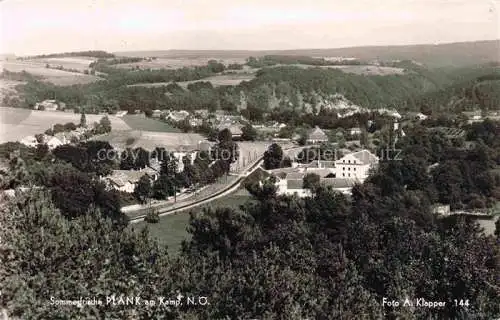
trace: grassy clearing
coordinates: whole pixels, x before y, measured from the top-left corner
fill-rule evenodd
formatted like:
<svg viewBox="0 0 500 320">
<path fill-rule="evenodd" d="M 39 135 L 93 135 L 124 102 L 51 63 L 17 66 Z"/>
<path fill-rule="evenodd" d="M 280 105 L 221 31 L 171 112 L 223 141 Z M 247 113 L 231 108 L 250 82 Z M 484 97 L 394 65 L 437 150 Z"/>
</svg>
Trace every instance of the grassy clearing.
<svg viewBox="0 0 500 320">
<path fill-rule="evenodd" d="M 239 209 L 239 207 L 251 199 L 250 195 L 241 193 L 217 199 L 208 204 L 200 206 L 194 209 L 184 211 L 174 214 L 161 217 L 159 223 L 155 224 L 150 224 L 143 222 L 131 225 L 131 228 L 136 231 L 141 231 L 146 225 L 148 228 L 150 233 L 150 237 L 157 240 L 162 245 L 168 246 L 169 253 L 174 254 L 179 250 L 182 241 L 189 238 L 190 236 L 186 229 L 189 223 L 189 211 L 200 212 L 205 208 L 211 207 L 209 208 L 227 207 L 235 209 Z"/>
<path fill-rule="evenodd" d="M 84 73 L 77 73 L 47 68 L 46 69 L 45 64 L 39 61 L 25 61 L 21 62 L 4 62 L 2 66 L 5 69 L 12 72 L 19 72 L 26 71 L 26 72 L 36 76 L 41 76 L 44 80 L 52 83 L 57 85 L 66 86 L 64 85 L 85 84 L 90 83 L 103 79 L 96 76 L 83 74 Z"/>
<path fill-rule="evenodd" d="M 134 130 L 148 131 L 167 132 L 172 132 L 177 133 L 181 131 L 164 122 L 139 115 L 126 115 L 122 117 L 122 118 L 128 126 L 129 126 Z"/>
</svg>

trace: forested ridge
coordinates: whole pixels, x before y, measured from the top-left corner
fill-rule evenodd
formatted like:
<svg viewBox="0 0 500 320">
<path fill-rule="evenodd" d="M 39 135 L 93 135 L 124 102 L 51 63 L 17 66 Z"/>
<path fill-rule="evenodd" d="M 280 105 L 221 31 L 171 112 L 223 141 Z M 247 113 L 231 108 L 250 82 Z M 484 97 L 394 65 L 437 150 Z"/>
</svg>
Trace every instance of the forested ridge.
<svg viewBox="0 0 500 320">
<path fill-rule="evenodd" d="M 307 69 L 291 66 L 266 67 L 259 70 L 253 80 L 243 82 L 236 86 L 227 86 L 215 87 L 202 79 L 222 73 L 225 67 L 214 60 L 205 66 L 172 70 L 127 70 L 115 68 L 112 64 L 114 60 L 109 60 L 111 64 L 98 61 L 94 67 L 103 73 L 107 80 L 85 85 L 58 86 L 40 81 L 26 73 L 22 74 L 3 72 L 4 77 L 28 82 L 18 87 L 22 97 L 4 97 L 3 105 L 29 108 L 39 101 L 56 96 L 70 107 L 88 106 L 88 112 L 125 110 L 172 109 L 222 109 L 235 112 L 242 100 L 242 93 L 248 107 L 245 115 L 252 119 L 275 108 L 296 110 L 300 113 L 304 112 L 304 102 L 315 106 L 319 99 L 330 101 L 332 95 L 341 94 L 353 103 L 369 109 L 384 108 L 419 111 L 423 108 L 443 109 L 455 96 L 473 88 L 490 96 L 497 93 L 499 71 L 497 67 L 488 65 L 458 69 L 431 69 L 406 61 L 391 64 L 406 70 L 404 74 L 387 75 L 381 76 L 348 74 L 336 69 L 324 69 L 312 67 Z M 197 80 L 207 85 L 184 89 L 174 82 Z M 485 101 L 484 97 L 476 94 L 477 104 L 491 108 L 497 100 Z M 131 84 L 165 82 L 171 84 L 160 87 L 127 86 Z"/>
</svg>

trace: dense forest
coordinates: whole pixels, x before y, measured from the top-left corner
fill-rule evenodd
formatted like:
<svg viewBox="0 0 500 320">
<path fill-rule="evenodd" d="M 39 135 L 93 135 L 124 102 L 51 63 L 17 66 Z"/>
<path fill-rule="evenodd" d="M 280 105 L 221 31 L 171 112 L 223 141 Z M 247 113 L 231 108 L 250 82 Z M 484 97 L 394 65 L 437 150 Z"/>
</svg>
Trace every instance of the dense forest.
<svg viewBox="0 0 500 320">
<path fill-rule="evenodd" d="M 434 202 L 455 203 L 498 200 L 500 179 L 489 177 L 491 165 L 500 163 L 498 138 L 500 123 L 487 122 L 469 127 L 466 133 L 479 145 L 471 150 L 449 144 L 444 137 L 431 134 L 422 126 L 399 142 L 403 161 L 382 161 L 380 168 L 364 184 L 354 186 L 351 198 L 320 186 L 314 190 L 312 197 L 303 199 L 277 195 L 272 179 L 246 186 L 254 198 L 239 209 L 219 208 L 192 214 L 188 228 L 191 237 L 185 241 L 177 255 L 171 256 L 143 231 L 126 228 L 115 216 L 110 196 L 99 192 L 85 172 L 79 172 L 72 166 L 48 174 L 61 186 L 18 194 L 11 202 L 4 202 L 0 216 L 0 253 L 3 263 L 0 268 L 1 304 L 13 316 L 21 318 L 62 318 L 235 319 L 261 318 L 266 319 L 342 318 L 397 319 L 491 319 L 500 316 L 500 246 L 500 224 L 494 236 L 485 236 L 475 222 L 459 216 L 440 218 L 431 211 Z M 69 187 L 75 180 L 89 191 L 98 207 L 90 205 L 82 212 L 61 205 L 72 199 L 86 201 L 76 187 Z M 56 300 L 101 299 L 104 305 L 77 307 L 51 304 L 51 298 Z M 105 302 L 111 296 L 140 296 L 140 304 L 126 306 Z M 38 162 L 21 146 L 13 168 L 23 166 L 16 161 Z M 418 307 L 416 299 L 446 302 L 444 306 L 434 308 Z M 382 304 L 384 299 L 402 301 L 409 299 L 414 306 L 393 307 Z M 160 305 L 158 297 L 176 300 L 180 293 L 182 305 Z M 185 297 L 206 297 L 208 304 L 188 305 Z M 11 153 L 16 147 L 11 143 L 0 148 L 4 155 Z M 440 166 L 428 172 L 428 165 L 439 160 Z M 22 177 L 22 170 L 17 170 L 14 179 Z M 146 304 L 146 300 L 155 300 L 155 304 Z"/>
<path fill-rule="evenodd" d="M 109 53 L 105 51 L 95 50 L 91 50 L 87 51 L 69 52 L 62 53 L 58 53 L 46 54 L 31 56 L 17 58 L 22 60 L 25 59 L 29 60 L 30 59 L 48 58 L 71 57 L 80 57 L 105 58 L 113 58 L 116 56 L 113 54 Z"/>
</svg>

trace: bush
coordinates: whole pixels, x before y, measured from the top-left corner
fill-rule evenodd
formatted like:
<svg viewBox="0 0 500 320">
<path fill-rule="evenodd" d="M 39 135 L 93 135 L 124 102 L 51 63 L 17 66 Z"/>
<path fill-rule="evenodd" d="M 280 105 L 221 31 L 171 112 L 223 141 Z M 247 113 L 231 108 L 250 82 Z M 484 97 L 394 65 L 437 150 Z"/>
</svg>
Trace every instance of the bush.
<svg viewBox="0 0 500 320">
<path fill-rule="evenodd" d="M 148 223 L 158 223 L 159 221 L 159 215 L 157 210 L 153 209 L 151 209 L 147 214 L 145 218 L 145 221 Z"/>
</svg>

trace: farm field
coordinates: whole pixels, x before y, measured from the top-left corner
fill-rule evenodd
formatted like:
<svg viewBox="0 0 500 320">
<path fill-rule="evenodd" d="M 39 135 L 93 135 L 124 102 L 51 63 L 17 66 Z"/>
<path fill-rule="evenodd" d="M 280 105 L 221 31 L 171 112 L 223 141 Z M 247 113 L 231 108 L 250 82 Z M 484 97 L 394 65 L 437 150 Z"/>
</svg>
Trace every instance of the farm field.
<svg viewBox="0 0 500 320">
<path fill-rule="evenodd" d="M 249 81 L 255 78 L 255 74 L 245 73 L 236 73 L 232 74 L 226 74 L 213 76 L 198 80 L 192 81 L 177 82 L 177 84 L 184 88 L 187 88 L 188 84 L 203 81 L 207 81 L 211 83 L 215 87 L 227 85 L 235 86 L 239 84 L 244 81 Z M 159 87 L 168 85 L 171 82 L 160 82 L 156 83 L 141 83 L 137 84 L 129 85 L 129 87 L 137 86 L 148 87 Z"/>
<path fill-rule="evenodd" d="M 11 141 L 18 141 L 27 136 L 42 133 L 48 129 L 53 125 L 58 123 L 63 124 L 70 122 L 78 124 L 80 120 L 80 114 L 62 112 L 60 111 L 43 111 L 23 109 L 0 107 L 0 122 L 1 126 L 0 139 L 0 143 Z M 129 130 L 130 128 L 121 118 L 109 115 L 113 132 L 114 130 Z M 88 124 L 100 121 L 103 115 L 86 114 Z"/>
<path fill-rule="evenodd" d="M 387 67 L 371 65 L 358 65 L 360 66 L 352 65 L 346 65 L 344 66 L 322 66 L 322 68 L 328 68 L 337 69 L 341 70 L 346 73 L 358 74 L 369 75 L 383 75 L 402 74 L 406 72 L 401 68 Z"/>
<path fill-rule="evenodd" d="M 180 58 L 164 58 L 158 57 L 156 60 L 148 61 L 135 62 L 131 63 L 126 63 L 114 65 L 116 68 L 129 69 L 133 69 L 137 68 L 144 69 L 174 69 L 186 67 L 201 66 L 206 65 L 209 60 L 214 60 L 221 61 L 226 64 L 237 63 L 244 64 L 246 59 L 242 58 L 229 58 L 225 59 L 206 57 Z"/>
<path fill-rule="evenodd" d="M 44 64 L 48 64 L 51 66 L 61 66 L 66 69 L 75 69 L 80 71 L 89 70 L 89 64 L 97 60 L 90 57 L 58 57 L 56 58 L 43 58 L 31 60 L 29 61 L 38 62 Z"/>
<path fill-rule="evenodd" d="M 147 118 L 143 115 L 125 115 L 121 118 L 127 123 L 131 129 L 136 130 L 152 131 L 165 132 L 179 132 L 181 131 L 173 127 L 167 123 L 160 121 L 155 119 Z"/>
<path fill-rule="evenodd" d="M 133 224 L 129 227 L 138 232 L 139 232 L 146 227 L 148 228 L 150 237 L 157 240 L 161 246 L 168 246 L 168 250 L 170 254 L 176 254 L 180 248 L 183 240 L 189 239 L 190 235 L 186 229 L 188 227 L 190 215 L 189 214 L 190 211 L 197 212 L 202 212 L 203 209 L 208 207 L 212 208 L 227 207 L 235 209 L 240 209 L 238 208 L 252 198 L 248 193 L 246 194 L 233 194 L 213 201 L 209 204 L 203 205 L 189 211 L 184 211 L 161 217 L 159 222 L 155 224 L 151 224 L 144 222 L 140 222 L 136 224 Z"/>
<path fill-rule="evenodd" d="M 204 137 L 198 134 L 187 133 L 167 132 L 144 131 L 134 130 L 125 130 L 121 131 L 113 131 L 109 134 L 93 137 L 96 139 L 109 142 L 114 148 L 120 149 L 141 147 L 151 151 L 158 147 L 163 147 L 167 150 L 177 150 L 185 146 L 197 146 L 200 141 L 205 141 Z"/>
<path fill-rule="evenodd" d="M 334 69 L 338 69 L 346 73 L 356 74 L 361 75 L 382 75 L 403 74 L 406 72 L 401 68 L 387 67 L 371 65 L 343 65 L 321 66 L 316 66 L 301 64 L 291 64 L 287 65 L 283 64 L 278 64 L 271 67 L 279 67 L 290 66 L 302 68 L 306 69 L 309 68 L 313 68 Z"/>
<path fill-rule="evenodd" d="M 77 73 L 54 69 L 46 68 L 44 62 L 37 60 L 30 61 L 10 61 L 2 62 L 2 68 L 12 72 L 20 72 L 25 71 L 35 76 L 40 76 L 46 81 L 58 85 L 62 85 L 85 84 L 94 82 L 100 80 L 101 78 L 92 75 L 88 75 L 81 73 Z"/>
</svg>

